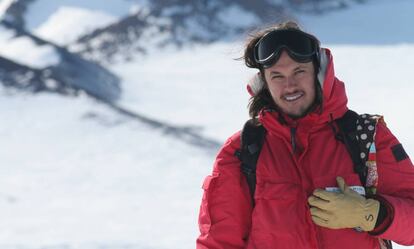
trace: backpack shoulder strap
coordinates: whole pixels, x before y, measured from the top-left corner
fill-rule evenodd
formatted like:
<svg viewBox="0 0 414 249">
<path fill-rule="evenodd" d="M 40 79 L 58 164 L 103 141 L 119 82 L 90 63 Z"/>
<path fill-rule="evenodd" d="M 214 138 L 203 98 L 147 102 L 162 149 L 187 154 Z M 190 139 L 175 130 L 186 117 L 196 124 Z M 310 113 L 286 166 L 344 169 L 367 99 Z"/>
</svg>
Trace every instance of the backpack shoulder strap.
<svg viewBox="0 0 414 249">
<path fill-rule="evenodd" d="M 376 165 L 376 152 L 375 143 L 376 127 L 378 123 L 382 118 L 382 117 L 378 115 L 364 114 L 360 115 L 353 111 L 349 110 L 343 117 L 337 120 L 341 135 L 354 164 L 354 170 L 359 176 L 361 181 L 366 189 L 367 194 L 375 194 L 378 180 L 378 177 Z"/>
<path fill-rule="evenodd" d="M 341 141 L 345 144 L 346 148 L 350 155 L 354 165 L 354 172 L 358 174 L 360 179 L 365 187 L 367 171 L 363 161 L 360 156 L 360 149 L 358 137 L 357 132 L 357 123 L 359 119 L 359 115 L 354 111 L 348 110 L 340 119 L 336 120 L 337 124 L 339 128 L 340 136 Z"/>
<path fill-rule="evenodd" d="M 256 166 L 264 140 L 266 131 L 264 127 L 260 124 L 256 124 L 251 118 L 245 124 L 241 132 L 241 146 L 240 150 L 236 151 L 236 155 L 241 162 L 241 172 L 245 175 L 248 184 L 253 206 L 254 204 L 254 196 L 256 184 Z"/>
</svg>

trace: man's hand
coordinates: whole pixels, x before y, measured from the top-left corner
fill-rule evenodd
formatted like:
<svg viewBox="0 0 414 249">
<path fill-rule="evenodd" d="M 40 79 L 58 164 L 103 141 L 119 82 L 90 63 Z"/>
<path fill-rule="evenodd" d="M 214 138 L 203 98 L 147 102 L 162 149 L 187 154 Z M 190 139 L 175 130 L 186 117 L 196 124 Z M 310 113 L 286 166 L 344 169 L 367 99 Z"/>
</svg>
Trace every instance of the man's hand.
<svg viewBox="0 0 414 249">
<path fill-rule="evenodd" d="M 360 228 L 364 231 L 369 231 L 374 230 L 380 206 L 379 201 L 372 199 L 367 199 L 348 187 L 342 177 L 337 177 L 337 181 L 340 191 L 340 193 L 329 192 L 321 189 L 316 189 L 313 193 L 313 195 L 308 198 L 308 202 L 311 206 L 310 210 L 312 218 L 315 224 L 328 228 L 334 229 L 349 228 Z"/>
</svg>

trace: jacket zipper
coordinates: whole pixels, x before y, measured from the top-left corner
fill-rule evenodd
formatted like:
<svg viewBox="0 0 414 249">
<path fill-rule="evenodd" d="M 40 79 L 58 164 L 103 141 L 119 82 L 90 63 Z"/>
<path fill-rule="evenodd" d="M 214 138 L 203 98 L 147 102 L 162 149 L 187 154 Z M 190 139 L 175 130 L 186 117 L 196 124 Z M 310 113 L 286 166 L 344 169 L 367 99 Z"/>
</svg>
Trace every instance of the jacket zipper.
<svg viewBox="0 0 414 249">
<path fill-rule="evenodd" d="M 296 140 L 295 142 L 296 138 L 295 140 L 296 134 L 296 127 L 292 127 L 290 130 L 291 136 L 291 144 L 293 152 L 294 155 L 296 152 Z"/>
<path fill-rule="evenodd" d="M 294 156 L 296 154 L 297 146 L 296 139 L 297 127 L 292 127 L 290 128 L 291 144 Z M 318 229 L 315 225 L 312 229 L 315 236 L 316 237 L 312 237 L 315 239 L 314 241 L 316 248 L 317 249 L 323 248 L 321 246 L 321 238 L 320 229 Z M 310 212 L 308 211 L 309 216 L 310 218 Z M 310 221 L 312 225 L 312 223 L 314 222 Z"/>
</svg>

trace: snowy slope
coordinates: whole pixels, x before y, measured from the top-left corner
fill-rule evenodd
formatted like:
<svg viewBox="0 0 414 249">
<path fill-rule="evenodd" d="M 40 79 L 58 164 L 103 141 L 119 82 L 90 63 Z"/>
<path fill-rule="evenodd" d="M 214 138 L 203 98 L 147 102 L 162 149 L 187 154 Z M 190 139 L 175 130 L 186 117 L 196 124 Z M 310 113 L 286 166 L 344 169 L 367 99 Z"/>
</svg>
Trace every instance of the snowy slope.
<svg viewBox="0 0 414 249">
<path fill-rule="evenodd" d="M 92 11 L 96 11 L 111 16 L 118 18 L 128 15 L 134 5 L 133 2 L 126 0 L 106 0 L 104 4 L 99 0 L 90 0 L 86 1 L 80 0 L 60 0 L 56 1 L 42 0 L 35 0 L 29 7 L 25 17 L 27 24 L 27 29 L 32 30 L 36 29 L 43 24 L 53 15 L 61 8 L 70 7 L 78 8 Z"/>
<path fill-rule="evenodd" d="M 118 77 L 96 63 L 90 62 L 75 54 L 69 52 L 64 48 L 40 38 L 16 26 L 12 23 L 2 20 L 0 23 L 0 29 L 1 33 L 0 38 L 0 83 L 4 86 L 15 88 L 24 91 L 38 92 L 43 91 L 53 92 L 62 94 L 77 95 L 81 92 L 85 92 L 97 98 L 113 101 L 119 98 L 121 94 L 120 83 Z"/>
<path fill-rule="evenodd" d="M 162 134 L 128 118 L 122 117 L 89 99 L 81 98 L 74 99 L 42 94 L 33 96 L 23 95 L 6 96 L 2 91 L 0 107 L 0 136 L 7 144 L 1 143 L 0 157 L 3 163 L 0 176 L 0 220 L 0 248 L 37 248 L 44 247 L 67 248 L 191 248 L 196 232 L 194 220 L 196 216 L 199 193 L 200 177 L 204 175 L 213 155 L 166 137 Z M 177 227 L 177 233 L 167 233 L 169 227 Z M 183 158 L 183 153 L 193 157 Z M 194 177 L 195 172 L 199 177 Z"/>
<path fill-rule="evenodd" d="M 60 45 L 66 45 L 74 41 L 81 36 L 90 33 L 99 28 L 107 26 L 134 12 L 140 6 L 141 8 L 146 5 L 145 1 L 115 0 L 105 1 L 105 4 L 97 0 L 90 1 L 74 0 L 61 0 L 57 1 L 35 0 L 29 4 L 26 12 L 24 18 L 26 24 L 25 28 L 42 38 L 53 42 Z"/>
<path fill-rule="evenodd" d="M 44 68 L 48 66 L 52 66 L 58 64 L 60 61 L 60 57 L 58 53 L 55 48 L 48 44 L 38 45 L 34 40 L 29 37 L 25 36 L 18 36 L 16 31 L 3 25 L 0 25 L 0 55 L 6 58 L 30 67 L 38 69 Z"/>
<path fill-rule="evenodd" d="M 35 34 L 42 38 L 63 46 L 73 42 L 81 36 L 87 33 L 89 33 L 99 28 L 104 27 L 116 21 L 117 18 L 102 11 L 92 10 L 76 7 L 63 7 L 58 8 L 47 20 L 34 30 Z M 59 23 L 59 25 L 55 24 Z"/>
<path fill-rule="evenodd" d="M 4 0 L 0 1 L 0 15 L 1 19 L 3 17 L 7 10 L 13 2 L 15 0 Z"/>
<path fill-rule="evenodd" d="M 268 20 L 269 16 L 277 16 L 285 10 L 281 3 L 275 3 L 264 0 L 253 1 L 220 0 L 202 1 L 179 0 L 177 1 L 150 1 L 147 7 L 139 9 L 134 13 L 106 27 L 81 37 L 75 43 L 68 46 L 71 51 L 81 54 L 86 58 L 106 64 L 110 64 L 139 58 L 147 54 L 151 54 L 153 50 L 165 49 L 167 47 L 179 48 L 195 44 L 206 44 L 225 39 L 230 39 L 243 33 L 246 29 Z"/>
</svg>

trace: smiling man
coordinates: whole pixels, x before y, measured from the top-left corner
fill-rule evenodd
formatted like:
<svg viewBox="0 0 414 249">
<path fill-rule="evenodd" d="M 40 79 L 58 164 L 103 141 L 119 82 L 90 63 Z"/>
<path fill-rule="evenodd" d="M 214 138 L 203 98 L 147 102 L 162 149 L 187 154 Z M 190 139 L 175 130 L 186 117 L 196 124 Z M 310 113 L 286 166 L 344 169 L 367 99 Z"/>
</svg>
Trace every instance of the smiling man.
<svg viewBox="0 0 414 249">
<path fill-rule="evenodd" d="M 332 56 L 329 50 L 321 47 L 316 37 L 300 30 L 296 23 L 286 22 L 257 33 L 248 41 L 244 56 L 246 65 L 259 71 L 248 85 L 248 91 L 252 96 L 249 106 L 250 120 L 241 131 L 230 137 L 218 153 L 212 174 L 205 179 L 203 185 L 204 193 L 201 205 L 199 219 L 200 234 L 196 243 L 198 249 L 282 249 L 286 248 L 303 249 L 368 249 L 391 248 L 391 240 L 404 245 L 414 245 L 414 168 L 403 147 L 387 128 L 381 116 L 373 115 L 360 115 L 348 110 L 344 83 L 335 77 Z"/>
<path fill-rule="evenodd" d="M 299 118 L 308 113 L 310 108 L 312 107 L 315 100 L 315 70 L 312 62 L 303 63 L 297 62 L 290 57 L 286 51 L 282 51 L 280 57 L 276 63 L 267 69 L 266 69 L 264 73 L 268 88 L 271 95 L 276 106 L 279 107 L 280 111 L 294 118 Z"/>
</svg>

